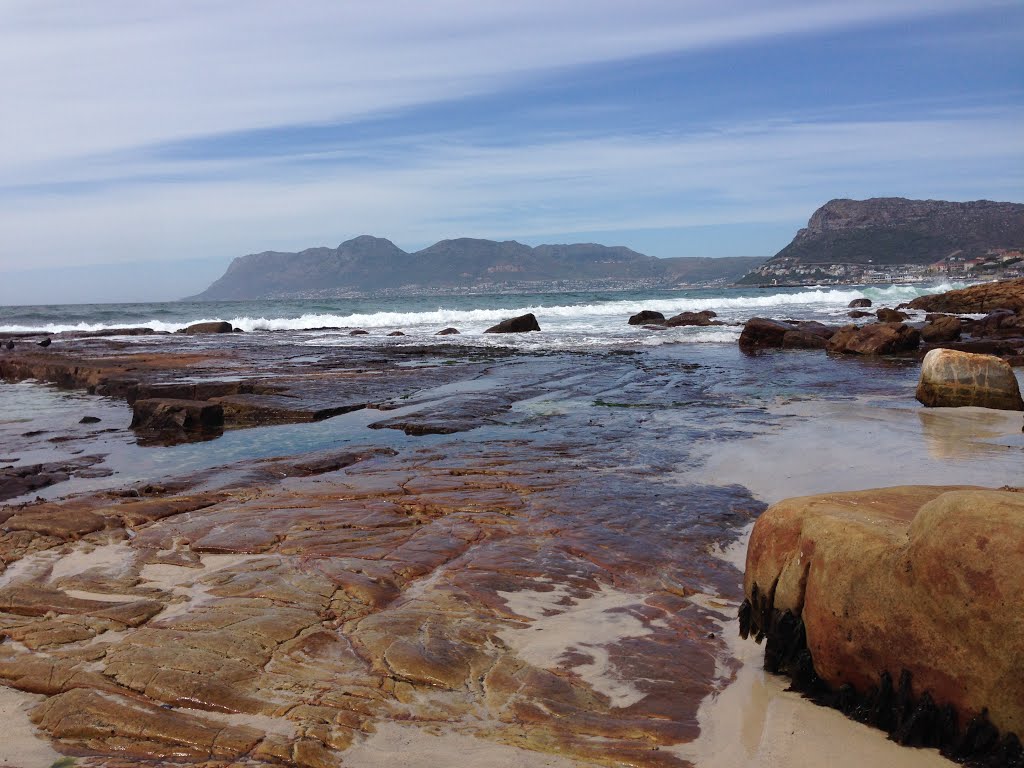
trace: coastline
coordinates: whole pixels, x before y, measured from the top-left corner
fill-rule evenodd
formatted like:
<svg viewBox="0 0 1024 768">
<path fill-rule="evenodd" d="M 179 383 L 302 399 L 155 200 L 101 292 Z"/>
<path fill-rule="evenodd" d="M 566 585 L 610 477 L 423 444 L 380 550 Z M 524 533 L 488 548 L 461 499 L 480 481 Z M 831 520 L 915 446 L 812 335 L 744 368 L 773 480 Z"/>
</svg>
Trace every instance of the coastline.
<svg viewBox="0 0 1024 768">
<path fill-rule="evenodd" d="M 53 502 L 14 508 L 16 527 L 70 537 L 56 548 L 46 541 L 0 576 L 0 589 L 31 616 L 37 599 L 10 586 L 33 586 L 63 614 L 101 610 L 129 620 L 113 627 L 86 620 L 88 640 L 58 641 L 55 659 L 93 677 L 80 689 L 47 691 L 48 703 L 117 681 L 117 691 L 169 720 L 165 730 L 227 723 L 239 746 L 255 739 L 268 758 L 286 748 L 341 755 L 348 764 L 442 764 L 450 751 L 471 752 L 481 764 L 534 766 L 571 764 L 720 765 L 726 754 L 738 765 L 814 765 L 814 750 L 848 742 L 884 761 L 944 760 L 887 743 L 883 736 L 792 696 L 758 670 L 760 647 L 735 638 L 741 569 L 735 570 L 738 532 L 764 505 L 785 496 L 916 482 L 1004 484 L 1022 446 L 1016 418 L 976 409 L 924 411 L 908 398 L 912 363 L 830 360 L 799 352 L 748 359 L 724 344 L 691 351 L 670 345 L 632 354 L 567 355 L 414 348 L 389 360 L 377 349 L 332 358 L 255 335 L 202 341 L 202 369 L 234 382 L 227 397 L 253 405 L 259 396 L 243 393 L 239 378 L 254 356 L 274 354 L 274 386 L 288 395 L 291 419 L 309 397 L 311 409 L 362 381 L 391 397 L 327 420 L 231 429 L 213 440 L 168 447 L 123 446 L 108 457 L 115 475 L 53 488 Z M 252 641 L 221 626 L 239 612 L 265 623 L 245 684 L 165 676 L 171 660 L 152 652 L 176 642 L 195 665 L 208 648 Z M 187 481 L 169 474 L 151 491 L 123 496 L 121 475 L 147 453 L 195 463 Z M 324 686 L 353 687 L 375 704 L 326 728 L 312 719 L 281 719 L 285 710 L 312 718 Z M 195 356 L 170 369 L 161 354 L 190 347 L 189 339 L 166 338 L 146 343 L 126 366 L 169 379 L 193 376 Z M 0 645 L 0 675 L 9 681 L 30 662 L 52 664 L 45 628 L 41 646 Z M 136 721 L 101 698 L 84 702 L 120 730 Z M 59 515 L 68 503 L 102 520 L 86 528 Z M 34 620 L 17 619 L 10 632 L 38 644 Z M 99 733 L 81 750 L 110 750 Z M 130 414 L 111 406 L 103 414 L 112 424 Z M 132 687 L 155 673 L 162 687 Z M 93 358 L 106 341 L 81 342 Z M 285 674 L 293 691 L 282 694 L 278 674 Z M 75 433 L 75 446 L 100 438 Z M 828 734 L 821 745 L 806 735 Z"/>
</svg>

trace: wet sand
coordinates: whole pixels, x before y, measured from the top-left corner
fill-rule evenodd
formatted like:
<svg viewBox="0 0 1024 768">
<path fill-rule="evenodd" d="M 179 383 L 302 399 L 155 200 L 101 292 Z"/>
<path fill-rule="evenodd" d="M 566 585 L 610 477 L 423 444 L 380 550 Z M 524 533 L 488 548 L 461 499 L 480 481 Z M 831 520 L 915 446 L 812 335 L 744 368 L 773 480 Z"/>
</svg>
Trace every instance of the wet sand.
<svg viewBox="0 0 1024 768">
<path fill-rule="evenodd" d="M 892 402 L 862 400 L 853 402 L 815 403 L 803 402 L 779 407 L 775 413 L 795 417 L 793 422 L 749 440 L 732 443 L 708 452 L 699 475 L 721 482 L 742 482 L 768 504 L 793 496 L 903 484 L 974 484 L 993 487 L 1020 482 L 1022 414 L 978 408 L 919 409 Z M 830 765 L 844 768 L 877 765 L 924 768 L 956 765 L 931 749 L 909 749 L 887 740 L 886 735 L 787 691 L 788 680 L 762 671 L 763 647 L 737 636 L 734 604 L 722 614 L 724 636 L 728 638 L 730 655 L 740 664 L 732 683 L 703 702 L 699 714 L 701 734 L 695 742 L 674 748 L 674 752 L 700 766 L 739 768 Z M 752 526 L 746 527 L 741 538 L 719 554 L 741 572 L 745 567 L 746 545 Z"/>
</svg>

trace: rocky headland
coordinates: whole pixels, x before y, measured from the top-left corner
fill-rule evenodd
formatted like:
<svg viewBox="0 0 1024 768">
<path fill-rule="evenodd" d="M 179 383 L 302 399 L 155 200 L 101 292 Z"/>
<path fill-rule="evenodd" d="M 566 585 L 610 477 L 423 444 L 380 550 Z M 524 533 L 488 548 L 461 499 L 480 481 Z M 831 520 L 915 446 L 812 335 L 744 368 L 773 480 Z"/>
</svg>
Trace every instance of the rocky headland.
<svg viewBox="0 0 1024 768">
<path fill-rule="evenodd" d="M 1024 204 L 988 201 L 956 202 L 894 198 L 875 198 L 866 200 L 833 199 L 814 212 L 805 228 L 799 230 L 790 244 L 740 280 L 740 284 L 763 285 L 818 282 L 851 282 L 950 276 L 979 279 L 997 272 L 1016 271 L 1024 267 Z"/>
</svg>

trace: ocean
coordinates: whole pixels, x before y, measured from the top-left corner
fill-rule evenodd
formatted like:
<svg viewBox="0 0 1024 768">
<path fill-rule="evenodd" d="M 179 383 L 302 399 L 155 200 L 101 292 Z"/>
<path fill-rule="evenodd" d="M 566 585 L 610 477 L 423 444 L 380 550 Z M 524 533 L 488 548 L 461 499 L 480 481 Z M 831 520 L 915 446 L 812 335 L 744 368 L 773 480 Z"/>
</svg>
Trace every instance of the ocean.
<svg viewBox="0 0 1024 768">
<path fill-rule="evenodd" d="M 514 346 L 526 349 L 572 349 L 683 343 L 729 343 L 738 339 L 741 323 L 752 316 L 783 317 L 832 323 L 846 323 L 849 301 L 862 297 L 870 298 L 876 306 L 894 306 L 918 296 L 962 286 L 948 284 L 744 289 L 699 289 L 648 291 L 505 294 L 371 298 L 364 299 L 49 305 L 0 307 L 0 333 L 99 331 L 120 327 L 148 327 L 158 331 L 174 332 L 196 322 L 225 319 L 244 331 L 279 331 L 310 345 L 402 344 L 429 342 L 441 328 L 456 327 L 461 335 L 441 337 L 444 343 Z M 627 316 L 644 309 L 660 310 L 667 317 L 685 311 L 714 310 L 723 326 L 683 327 L 654 332 L 626 325 Z M 482 332 L 500 320 L 530 312 L 537 315 L 543 334 L 488 336 Z M 368 336 L 350 337 L 351 329 L 366 329 Z M 402 331 L 407 337 L 386 337 L 392 331 Z"/>
</svg>

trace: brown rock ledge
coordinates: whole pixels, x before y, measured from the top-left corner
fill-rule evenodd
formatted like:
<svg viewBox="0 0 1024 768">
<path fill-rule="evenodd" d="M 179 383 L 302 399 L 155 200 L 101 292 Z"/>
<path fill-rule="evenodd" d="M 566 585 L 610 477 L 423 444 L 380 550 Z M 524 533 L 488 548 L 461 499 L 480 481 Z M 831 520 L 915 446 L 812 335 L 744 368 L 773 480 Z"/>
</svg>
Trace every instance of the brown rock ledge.
<svg viewBox="0 0 1024 768">
<path fill-rule="evenodd" d="M 744 588 L 747 596 L 740 611 L 741 635 L 766 640 L 765 669 L 792 675 L 794 688 L 858 720 L 887 730 L 901 744 L 938 747 L 949 756 L 986 765 L 1020 765 L 1024 757 L 1016 734 L 1024 732 L 1024 675 L 1019 674 L 1024 643 L 1024 494 L 1020 489 L 909 486 L 788 499 L 769 508 L 755 524 L 748 547 Z"/>
</svg>

